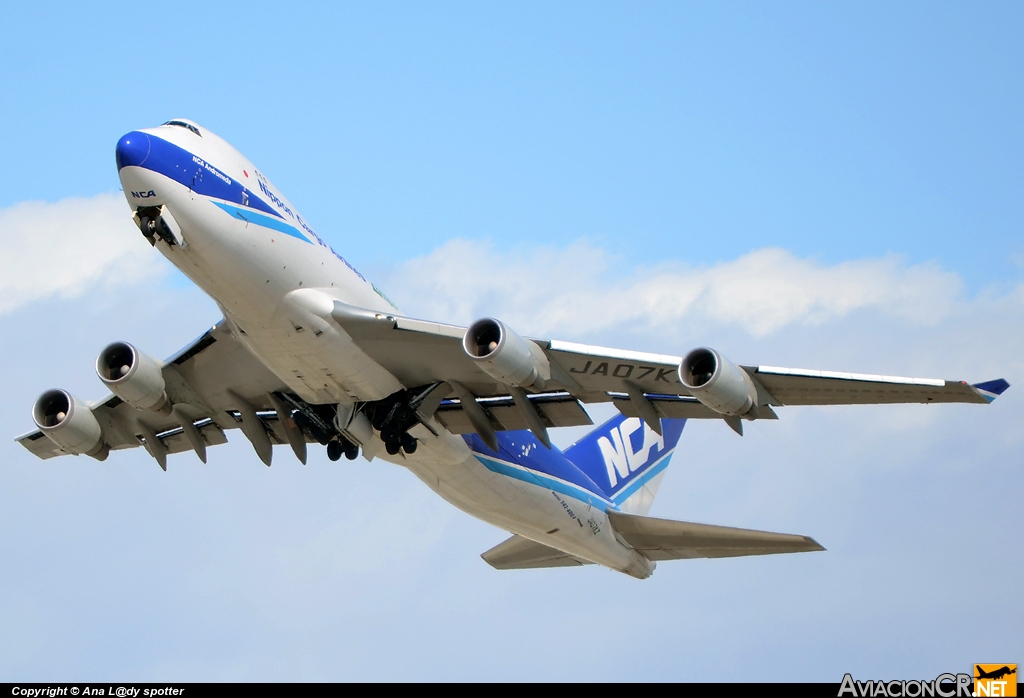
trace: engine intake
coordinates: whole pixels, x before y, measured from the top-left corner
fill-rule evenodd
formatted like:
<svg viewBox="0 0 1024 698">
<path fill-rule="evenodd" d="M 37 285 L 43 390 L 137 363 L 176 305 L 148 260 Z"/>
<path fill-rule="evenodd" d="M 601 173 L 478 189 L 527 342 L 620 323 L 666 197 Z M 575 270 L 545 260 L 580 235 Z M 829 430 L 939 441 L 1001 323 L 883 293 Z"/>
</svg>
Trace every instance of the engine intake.
<svg viewBox="0 0 1024 698">
<path fill-rule="evenodd" d="M 702 404 L 723 415 L 753 418 L 757 412 L 757 390 L 749 375 L 717 352 L 709 348 L 699 348 L 689 352 L 682 360 L 678 369 L 680 381 Z"/>
<path fill-rule="evenodd" d="M 483 318 L 473 323 L 464 335 L 463 346 L 468 356 L 488 375 L 504 384 L 517 387 L 542 389 L 550 376 L 550 364 L 542 349 L 534 342 L 521 337 L 501 322 L 492 318 Z"/>
<path fill-rule="evenodd" d="M 101 426 L 88 406 L 67 392 L 54 388 L 43 393 L 34 404 L 32 412 L 33 419 L 39 429 L 55 444 L 68 453 L 93 456 L 99 460 L 104 460 L 110 451 L 103 439 Z"/>
<path fill-rule="evenodd" d="M 165 392 L 165 383 L 160 364 L 154 359 L 139 351 L 132 345 L 125 342 L 114 342 L 101 351 L 96 362 L 96 370 L 99 377 L 112 392 L 126 402 L 138 408 L 170 413 L 172 406 Z"/>
</svg>

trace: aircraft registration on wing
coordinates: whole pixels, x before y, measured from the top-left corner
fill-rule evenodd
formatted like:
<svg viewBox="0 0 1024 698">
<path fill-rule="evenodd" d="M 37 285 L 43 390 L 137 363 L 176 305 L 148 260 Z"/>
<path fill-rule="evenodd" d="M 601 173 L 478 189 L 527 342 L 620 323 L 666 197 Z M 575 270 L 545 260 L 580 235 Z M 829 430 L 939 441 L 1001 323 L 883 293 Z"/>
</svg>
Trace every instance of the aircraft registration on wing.
<svg viewBox="0 0 1024 698">
<path fill-rule="evenodd" d="M 96 372 L 112 394 L 88 403 L 60 389 L 44 391 L 31 410 L 37 429 L 17 439 L 41 459 L 70 453 L 105 460 L 111 451 L 143 446 L 165 471 L 171 454 L 191 450 L 205 463 L 208 447 L 226 443 L 228 430 L 239 429 L 268 467 L 276 445 L 287 445 L 304 464 L 309 443 L 325 446 L 330 460 L 379 457 L 407 468 L 444 499 L 468 513 L 512 533 L 512 537 L 481 556 L 498 570 L 599 564 L 638 578 L 648 578 L 659 560 L 740 556 L 824 550 L 810 537 L 651 518 L 646 516 L 687 419 L 721 419 L 742 436 L 744 421 L 777 420 L 776 406 L 952 402 L 988 404 L 1009 386 L 1003 379 L 981 383 L 736 365 L 711 348 L 698 348 L 681 357 L 522 337 L 500 320 L 484 317 L 466 328 L 403 316 L 379 290 L 325 242 L 270 180 L 228 143 L 193 122 L 179 119 L 124 135 L 116 145 L 116 163 L 127 202 L 143 238 L 217 302 L 224 316 L 211 330 L 164 362 L 125 342 L 111 343 L 96 358 Z M 620 413 L 563 452 L 550 444 L 551 428 L 592 424 L 583 403 L 612 402 Z"/>
</svg>

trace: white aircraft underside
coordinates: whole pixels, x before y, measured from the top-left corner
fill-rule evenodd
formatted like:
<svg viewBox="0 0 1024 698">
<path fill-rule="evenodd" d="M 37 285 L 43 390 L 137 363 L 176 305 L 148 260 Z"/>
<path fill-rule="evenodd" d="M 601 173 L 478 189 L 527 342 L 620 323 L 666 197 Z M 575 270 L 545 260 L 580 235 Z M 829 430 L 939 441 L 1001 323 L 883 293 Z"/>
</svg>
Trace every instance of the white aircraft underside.
<svg viewBox="0 0 1024 698">
<path fill-rule="evenodd" d="M 600 564 L 638 578 L 650 576 L 657 560 L 823 550 L 812 538 L 645 517 L 687 418 L 722 419 L 742 435 L 742 421 L 777 418 L 772 406 L 914 402 L 990 402 L 1009 386 L 1003 379 L 972 385 L 963 382 L 734 365 L 712 349 L 700 348 L 681 358 L 521 337 L 498 321 L 486 318 L 466 328 L 404 317 L 376 288 L 320 239 L 291 203 L 249 161 L 223 140 L 190 121 L 176 120 L 159 127 L 129 133 L 117 143 L 118 172 L 135 221 L 151 244 L 218 303 L 225 319 L 164 363 L 123 342 L 112 343 L 97 358 L 97 372 L 113 394 L 88 404 L 61 390 L 46 391 L 32 409 L 38 429 L 17 439 L 41 459 L 69 453 L 105 459 L 110 451 L 143 445 L 165 470 L 168 454 L 192 449 L 205 463 L 207 446 L 226 442 L 225 430 L 239 428 L 268 467 L 276 444 L 288 444 L 304 464 L 308 442 L 326 444 L 330 458 L 380 457 L 408 468 L 434 491 L 458 508 L 514 534 L 482 557 L 498 569 Z M 592 423 L 580 403 L 612 401 L 621 413 L 564 452 L 550 446 L 547 429 Z"/>
</svg>

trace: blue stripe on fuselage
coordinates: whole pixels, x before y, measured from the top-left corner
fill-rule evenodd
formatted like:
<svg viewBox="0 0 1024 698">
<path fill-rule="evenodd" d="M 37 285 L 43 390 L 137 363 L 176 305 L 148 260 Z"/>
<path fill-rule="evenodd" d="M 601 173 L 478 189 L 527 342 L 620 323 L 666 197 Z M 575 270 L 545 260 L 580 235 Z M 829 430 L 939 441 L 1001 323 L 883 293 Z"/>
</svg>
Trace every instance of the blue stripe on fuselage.
<svg viewBox="0 0 1024 698">
<path fill-rule="evenodd" d="M 211 164 L 183 148 L 151 134 L 136 131 L 125 135 L 118 144 L 118 168 L 130 166 L 141 167 L 165 176 L 189 188 L 197 194 L 238 204 L 247 209 L 255 210 L 284 219 L 278 211 L 239 181 L 233 179 Z M 123 158 L 124 144 L 135 138 L 138 156 Z M 148 143 L 148 149 L 143 145 Z"/>
<path fill-rule="evenodd" d="M 296 228 L 291 226 L 279 219 L 264 215 L 251 210 L 244 209 L 233 205 L 218 201 L 211 202 L 237 219 L 275 230 L 296 238 L 305 242 L 312 242 Z"/>
<path fill-rule="evenodd" d="M 603 510 L 609 506 L 607 498 L 597 484 L 555 447 L 549 449 L 542 445 L 530 431 L 505 431 L 497 433 L 498 451 L 492 451 L 475 433 L 464 434 L 463 438 L 474 454 L 488 469 L 519 480 L 551 489 L 598 507 Z"/>
<path fill-rule="evenodd" d="M 594 494 L 580 487 L 529 469 L 517 467 L 512 464 L 484 454 L 474 452 L 474 456 L 489 470 L 498 474 L 552 490 L 586 503 L 603 511 L 607 510 L 610 505 L 613 509 L 617 507 Z"/>
</svg>

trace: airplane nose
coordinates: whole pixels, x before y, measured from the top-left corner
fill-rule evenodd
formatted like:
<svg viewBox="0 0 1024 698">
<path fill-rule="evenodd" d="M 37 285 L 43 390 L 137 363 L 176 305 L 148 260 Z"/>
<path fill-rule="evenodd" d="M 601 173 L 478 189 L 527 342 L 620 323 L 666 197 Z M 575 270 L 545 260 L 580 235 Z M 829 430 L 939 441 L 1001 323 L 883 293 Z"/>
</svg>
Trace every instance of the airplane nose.
<svg viewBox="0 0 1024 698">
<path fill-rule="evenodd" d="M 118 142 L 115 151 L 118 170 L 128 166 L 138 166 L 144 163 L 150 153 L 150 140 L 147 134 L 136 131 L 124 135 Z"/>
</svg>

